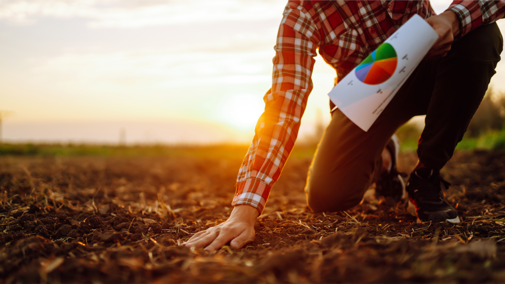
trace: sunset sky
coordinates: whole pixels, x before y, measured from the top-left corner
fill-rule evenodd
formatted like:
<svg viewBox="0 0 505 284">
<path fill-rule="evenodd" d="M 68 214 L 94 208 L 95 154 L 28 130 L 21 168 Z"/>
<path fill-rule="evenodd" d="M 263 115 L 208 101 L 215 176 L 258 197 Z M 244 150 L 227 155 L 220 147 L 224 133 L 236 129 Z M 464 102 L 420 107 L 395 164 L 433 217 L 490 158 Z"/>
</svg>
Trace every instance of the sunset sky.
<svg viewBox="0 0 505 284">
<path fill-rule="evenodd" d="M 253 136 L 255 123 L 263 108 L 262 96 L 270 88 L 273 47 L 285 0 L 104 0 L 0 0 L 0 110 L 13 112 L 3 119 L 3 139 L 7 141 L 117 143 L 123 130 L 128 143 L 180 143 L 249 142 Z M 314 87 L 302 124 L 300 137 L 310 135 L 318 113 L 322 113 L 324 122 L 329 120 L 327 93 L 332 89 L 335 72 L 318 57 L 313 77 Z M 496 90 L 505 91 L 505 63 L 501 62 L 492 83 Z M 437 12 L 441 12 L 449 5 L 450 1 L 431 1 Z M 505 22 L 499 21 L 500 27 L 505 31 Z"/>
</svg>

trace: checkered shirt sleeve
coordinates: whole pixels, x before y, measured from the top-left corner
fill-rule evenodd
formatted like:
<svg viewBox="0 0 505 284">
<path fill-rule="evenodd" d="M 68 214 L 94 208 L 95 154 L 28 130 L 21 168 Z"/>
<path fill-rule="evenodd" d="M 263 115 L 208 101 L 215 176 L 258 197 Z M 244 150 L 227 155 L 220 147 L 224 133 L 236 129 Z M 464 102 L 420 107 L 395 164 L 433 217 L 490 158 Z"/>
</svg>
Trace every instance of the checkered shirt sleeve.
<svg viewBox="0 0 505 284">
<path fill-rule="evenodd" d="M 452 2 L 448 10 L 454 12 L 460 20 L 460 33 L 457 37 L 461 37 L 483 24 L 488 24 L 494 22 L 499 19 L 504 17 L 505 11 L 505 1 L 465 0 L 457 0 Z"/>
<path fill-rule="evenodd" d="M 298 132 L 302 115 L 306 107 L 308 97 L 313 87 L 311 77 L 320 36 L 315 25 L 307 11 L 300 5 L 289 2 L 284 11 L 282 20 L 279 29 L 275 48 L 276 54 L 273 60 L 272 88 L 264 95 L 265 109 L 258 121 L 255 130 L 255 136 L 240 168 L 237 180 L 235 196 L 231 205 L 250 205 L 262 213 L 271 188 L 280 175 L 283 167 L 294 145 Z"/>
</svg>

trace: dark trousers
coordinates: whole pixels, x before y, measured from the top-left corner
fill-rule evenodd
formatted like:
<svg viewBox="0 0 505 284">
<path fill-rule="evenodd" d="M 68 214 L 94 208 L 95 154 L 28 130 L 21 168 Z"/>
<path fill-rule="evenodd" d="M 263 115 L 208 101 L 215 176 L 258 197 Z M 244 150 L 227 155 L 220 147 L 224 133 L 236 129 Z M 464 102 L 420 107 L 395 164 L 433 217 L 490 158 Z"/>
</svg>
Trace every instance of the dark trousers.
<svg viewBox="0 0 505 284">
<path fill-rule="evenodd" d="M 496 24 L 489 24 L 478 28 L 453 43 L 451 51 L 443 59 L 422 61 L 369 130 L 365 132 L 359 128 L 337 109 L 332 114 L 332 118 L 323 136 L 311 165 L 305 190 L 309 207 L 315 212 L 347 210 L 360 202 L 365 192 L 379 175 L 382 167 L 381 154 L 387 142 L 399 127 L 415 116 L 426 114 L 425 127 L 422 133 L 417 151 L 420 161 L 426 166 L 437 170 L 442 168 L 452 156 L 457 143 L 461 140 L 488 87 L 489 81 L 495 73 L 495 68 L 500 59 L 503 43 L 501 34 Z"/>
</svg>

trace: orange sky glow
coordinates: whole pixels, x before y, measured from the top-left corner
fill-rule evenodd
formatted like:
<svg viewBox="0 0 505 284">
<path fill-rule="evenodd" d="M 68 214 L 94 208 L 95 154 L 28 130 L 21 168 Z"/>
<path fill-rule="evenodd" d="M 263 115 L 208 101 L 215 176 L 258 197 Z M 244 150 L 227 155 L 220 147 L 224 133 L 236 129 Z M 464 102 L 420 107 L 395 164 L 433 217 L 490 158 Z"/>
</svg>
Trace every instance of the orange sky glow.
<svg viewBox="0 0 505 284">
<path fill-rule="evenodd" d="M 170 1 L 156 0 L 0 0 L 0 110 L 13 112 L 3 119 L 2 139 L 9 142 L 59 142 L 118 143 L 122 132 L 126 133 L 126 143 L 217 143 L 221 142 L 248 143 L 254 134 L 254 126 L 264 107 L 262 97 L 270 87 L 273 50 L 277 30 L 286 1 L 274 0 L 174 0 Z M 300 137 L 311 135 L 319 113 L 323 112 L 323 121 L 329 121 L 328 92 L 332 89 L 335 72 L 318 56 L 313 76 L 314 86 L 301 126 Z M 491 83 L 497 91 L 505 91 L 505 63 L 501 63 Z M 443 11 L 451 1 L 431 1 L 437 12 Z M 501 29 L 505 29 L 504 23 L 499 22 Z"/>
</svg>

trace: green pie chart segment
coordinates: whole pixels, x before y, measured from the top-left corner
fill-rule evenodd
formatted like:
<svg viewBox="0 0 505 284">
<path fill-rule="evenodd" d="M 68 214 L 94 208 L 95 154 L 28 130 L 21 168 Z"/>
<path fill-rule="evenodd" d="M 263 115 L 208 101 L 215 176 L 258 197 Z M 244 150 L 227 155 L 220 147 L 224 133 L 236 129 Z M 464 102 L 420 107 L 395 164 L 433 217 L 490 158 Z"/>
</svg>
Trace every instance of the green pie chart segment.
<svg viewBox="0 0 505 284">
<path fill-rule="evenodd" d="M 383 43 L 373 52 L 359 64 L 356 68 L 355 73 L 358 79 L 365 84 L 374 85 L 380 84 L 388 80 L 394 73 L 396 69 L 397 65 L 397 55 L 395 50 L 390 43 Z"/>
</svg>

